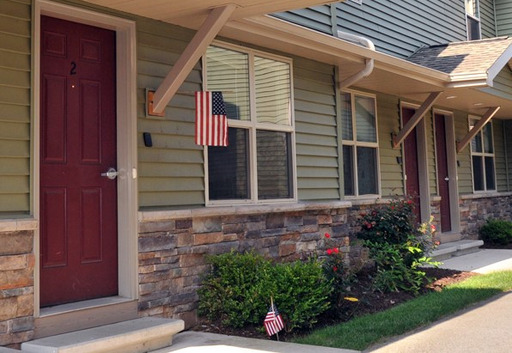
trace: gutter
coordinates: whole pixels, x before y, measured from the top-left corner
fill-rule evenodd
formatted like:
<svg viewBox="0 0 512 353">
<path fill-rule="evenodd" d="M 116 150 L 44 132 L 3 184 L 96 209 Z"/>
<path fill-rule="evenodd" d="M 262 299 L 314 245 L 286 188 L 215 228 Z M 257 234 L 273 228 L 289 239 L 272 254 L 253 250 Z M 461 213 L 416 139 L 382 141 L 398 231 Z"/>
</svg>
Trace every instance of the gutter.
<svg viewBox="0 0 512 353">
<path fill-rule="evenodd" d="M 339 82 L 339 88 L 342 89 L 346 88 L 354 84 L 358 81 L 368 76 L 373 72 L 374 66 L 374 59 L 369 57 L 365 58 L 365 67 L 360 71 L 344 80 Z M 369 39 L 349 33 L 338 30 L 337 32 L 338 38 L 361 45 L 375 52 L 375 47 L 373 42 Z"/>
</svg>

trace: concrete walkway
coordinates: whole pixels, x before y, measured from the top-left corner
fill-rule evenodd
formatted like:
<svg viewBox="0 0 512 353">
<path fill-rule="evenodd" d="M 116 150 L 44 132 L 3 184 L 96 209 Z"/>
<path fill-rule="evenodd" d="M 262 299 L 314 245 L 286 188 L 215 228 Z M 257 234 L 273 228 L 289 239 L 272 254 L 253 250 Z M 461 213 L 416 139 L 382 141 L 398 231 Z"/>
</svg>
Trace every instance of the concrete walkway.
<svg viewBox="0 0 512 353">
<path fill-rule="evenodd" d="M 364 351 L 375 353 L 420 353 L 424 352 L 447 353 L 507 353 L 512 352 L 512 335 L 509 330 L 512 326 L 512 292 L 498 297 L 477 305 L 442 321 L 425 328 L 391 340 L 387 344 Z M 151 353 L 213 353 L 217 352 L 228 353 L 234 352 L 247 353 L 354 353 L 358 351 L 296 344 L 259 339 L 252 339 L 208 333 L 187 331 L 176 335 L 172 346 Z M 442 268 L 483 273 L 500 270 L 512 270 L 512 250 L 491 250 L 485 249 L 478 252 L 445 260 Z"/>
</svg>

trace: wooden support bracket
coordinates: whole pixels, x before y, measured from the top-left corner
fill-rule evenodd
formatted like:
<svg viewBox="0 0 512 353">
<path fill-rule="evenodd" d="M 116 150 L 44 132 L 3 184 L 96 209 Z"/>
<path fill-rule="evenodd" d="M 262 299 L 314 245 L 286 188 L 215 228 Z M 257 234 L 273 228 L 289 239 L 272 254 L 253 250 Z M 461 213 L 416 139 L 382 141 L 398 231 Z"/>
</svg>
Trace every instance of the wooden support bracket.
<svg viewBox="0 0 512 353">
<path fill-rule="evenodd" d="M 443 92 L 442 91 L 436 92 L 431 93 L 425 101 L 406 124 L 404 126 L 400 132 L 395 136 L 393 138 L 393 148 L 397 148 L 422 119 L 427 111 L 431 108 L 437 99 Z"/>
<path fill-rule="evenodd" d="M 502 107 L 499 106 L 495 107 L 490 107 L 484 115 L 475 125 L 465 136 L 461 141 L 457 143 L 457 153 L 459 153 L 468 145 L 471 140 L 492 118 L 500 109 Z"/>
<path fill-rule="evenodd" d="M 153 98 L 151 111 L 157 114 L 162 113 L 167 105 L 185 80 L 201 57 L 228 20 L 237 6 L 234 4 L 229 4 L 222 7 L 214 8 L 194 36 L 180 57 L 176 62 L 161 84 L 155 92 Z M 148 106 L 147 110 L 149 113 L 149 99 L 146 103 Z"/>
</svg>

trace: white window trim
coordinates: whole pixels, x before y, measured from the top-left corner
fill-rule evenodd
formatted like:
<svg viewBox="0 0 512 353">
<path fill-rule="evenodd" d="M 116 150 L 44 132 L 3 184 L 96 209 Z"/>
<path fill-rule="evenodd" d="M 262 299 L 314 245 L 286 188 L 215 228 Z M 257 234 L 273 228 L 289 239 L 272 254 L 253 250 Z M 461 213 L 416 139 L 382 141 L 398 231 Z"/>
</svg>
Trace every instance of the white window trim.
<svg viewBox="0 0 512 353">
<path fill-rule="evenodd" d="M 298 201 L 296 154 L 295 120 L 294 113 L 294 104 L 293 61 L 289 58 L 253 49 L 239 46 L 219 41 L 214 41 L 211 45 L 227 49 L 237 51 L 249 55 L 249 72 L 250 110 L 251 120 L 246 120 L 228 119 L 228 127 L 235 128 L 243 128 L 248 130 L 250 160 L 248 177 L 249 183 L 250 199 L 209 200 L 208 146 L 204 147 L 205 203 L 206 206 L 252 205 L 290 203 Z M 257 147 L 256 134 L 257 130 L 263 130 L 276 131 L 290 133 L 291 142 L 290 140 L 291 169 L 292 173 L 290 179 L 293 198 L 273 199 L 266 199 L 262 200 L 258 199 L 257 151 Z M 257 122 L 256 113 L 254 77 L 254 56 L 270 59 L 289 64 L 290 74 L 290 100 L 291 104 L 289 125 L 282 125 Z M 203 64 L 202 71 L 203 88 L 207 89 L 207 79 L 206 68 Z M 207 61 L 204 55 L 203 63 Z"/>
<path fill-rule="evenodd" d="M 353 140 L 346 141 L 341 137 L 342 148 L 345 145 L 354 147 L 353 150 L 353 171 L 352 171 L 354 183 L 354 195 L 344 195 L 344 198 L 348 200 L 355 199 L 376 199 L 381 197 L 381 182 L 380 159 L 379 136 L 377 102 L 377 95 L 349 89 L 341 91 L 341 94 L 347 93 L 352 95 L 351 96 L 352 126 Z M 357 174 L 358 176 L 356 151 L 357 147 L 370 147 L 376 149 L 377 162 L 377 194 L 369 194 L 359 195 L 359 185 Z M 375 116 L 376 142 L 365 142 L 357 141 L 357 128 L 356 123 L 355 96 L 369 97 L 374 99 L 375 111 Z M 341 185 L 344 191 L 345 185 Z"/>
<path fill-rule="evenodd" d="M 466 18 L 465 16 L 466 28 L 466 36 L 467 40 L 470 40 L 469 23 L 468 18 L 470 18 L 478 22 L 479 39 L 482 39 L 481 23 L 480 14 L 480 3 L 478 0 L 474 0 L 472 1 L 476 2 L 475 7 L 475 13 L 468 13 L 465 5 L 464 3 Z"/>
<path fill-rule="evenodd" d="M 497 192 L 497 181 L 495 148 L 494 133 L 492 120 L 482 127 L 482 129 L 476 134 L 481 136 L 482 146 L 482 152 L 475 152 L 472 150 L 471 141 L 469 151 L 470 149 L 471 173 L 473 193 L 476 194 L 494 193 Z M 474 170 L 473 161 L 473 156 L 478 156 L 484 159 L 482 164 L 484 173 L 483 178 L 484 190 L 475 190 Z M 493 157 L 494 183 L 495 189 L 487 189 L 487 181 L 485 173 L 485 157 Z M 484 151 L 485 147 L 484 135 L 484 129 L 488 123 L 491 127 L 491 134 L 492 148 L 493 152 L 489 153 Z M 478 116 L 470 115 L 468 117 L 468 131 L 471 126 L 471 121 L 477 121 L 482 118 Z"/>
</svg>

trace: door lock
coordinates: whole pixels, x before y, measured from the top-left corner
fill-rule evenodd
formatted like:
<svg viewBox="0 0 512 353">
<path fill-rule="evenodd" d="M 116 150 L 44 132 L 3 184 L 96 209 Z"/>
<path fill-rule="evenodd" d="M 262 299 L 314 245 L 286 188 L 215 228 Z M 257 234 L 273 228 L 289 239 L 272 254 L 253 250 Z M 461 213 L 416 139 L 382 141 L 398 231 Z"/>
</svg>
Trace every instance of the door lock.
<svg viewBox="0 0 512 353">
<path fill-rule="evenodd" d="M 111 180 L 115 180 L 119 173 L 115 168 L 111 167 L 112 168 L 109 168 L 107 172 L 103 173 L 101 173 L 101 176 L 106 177 Z"/>
</svg>

